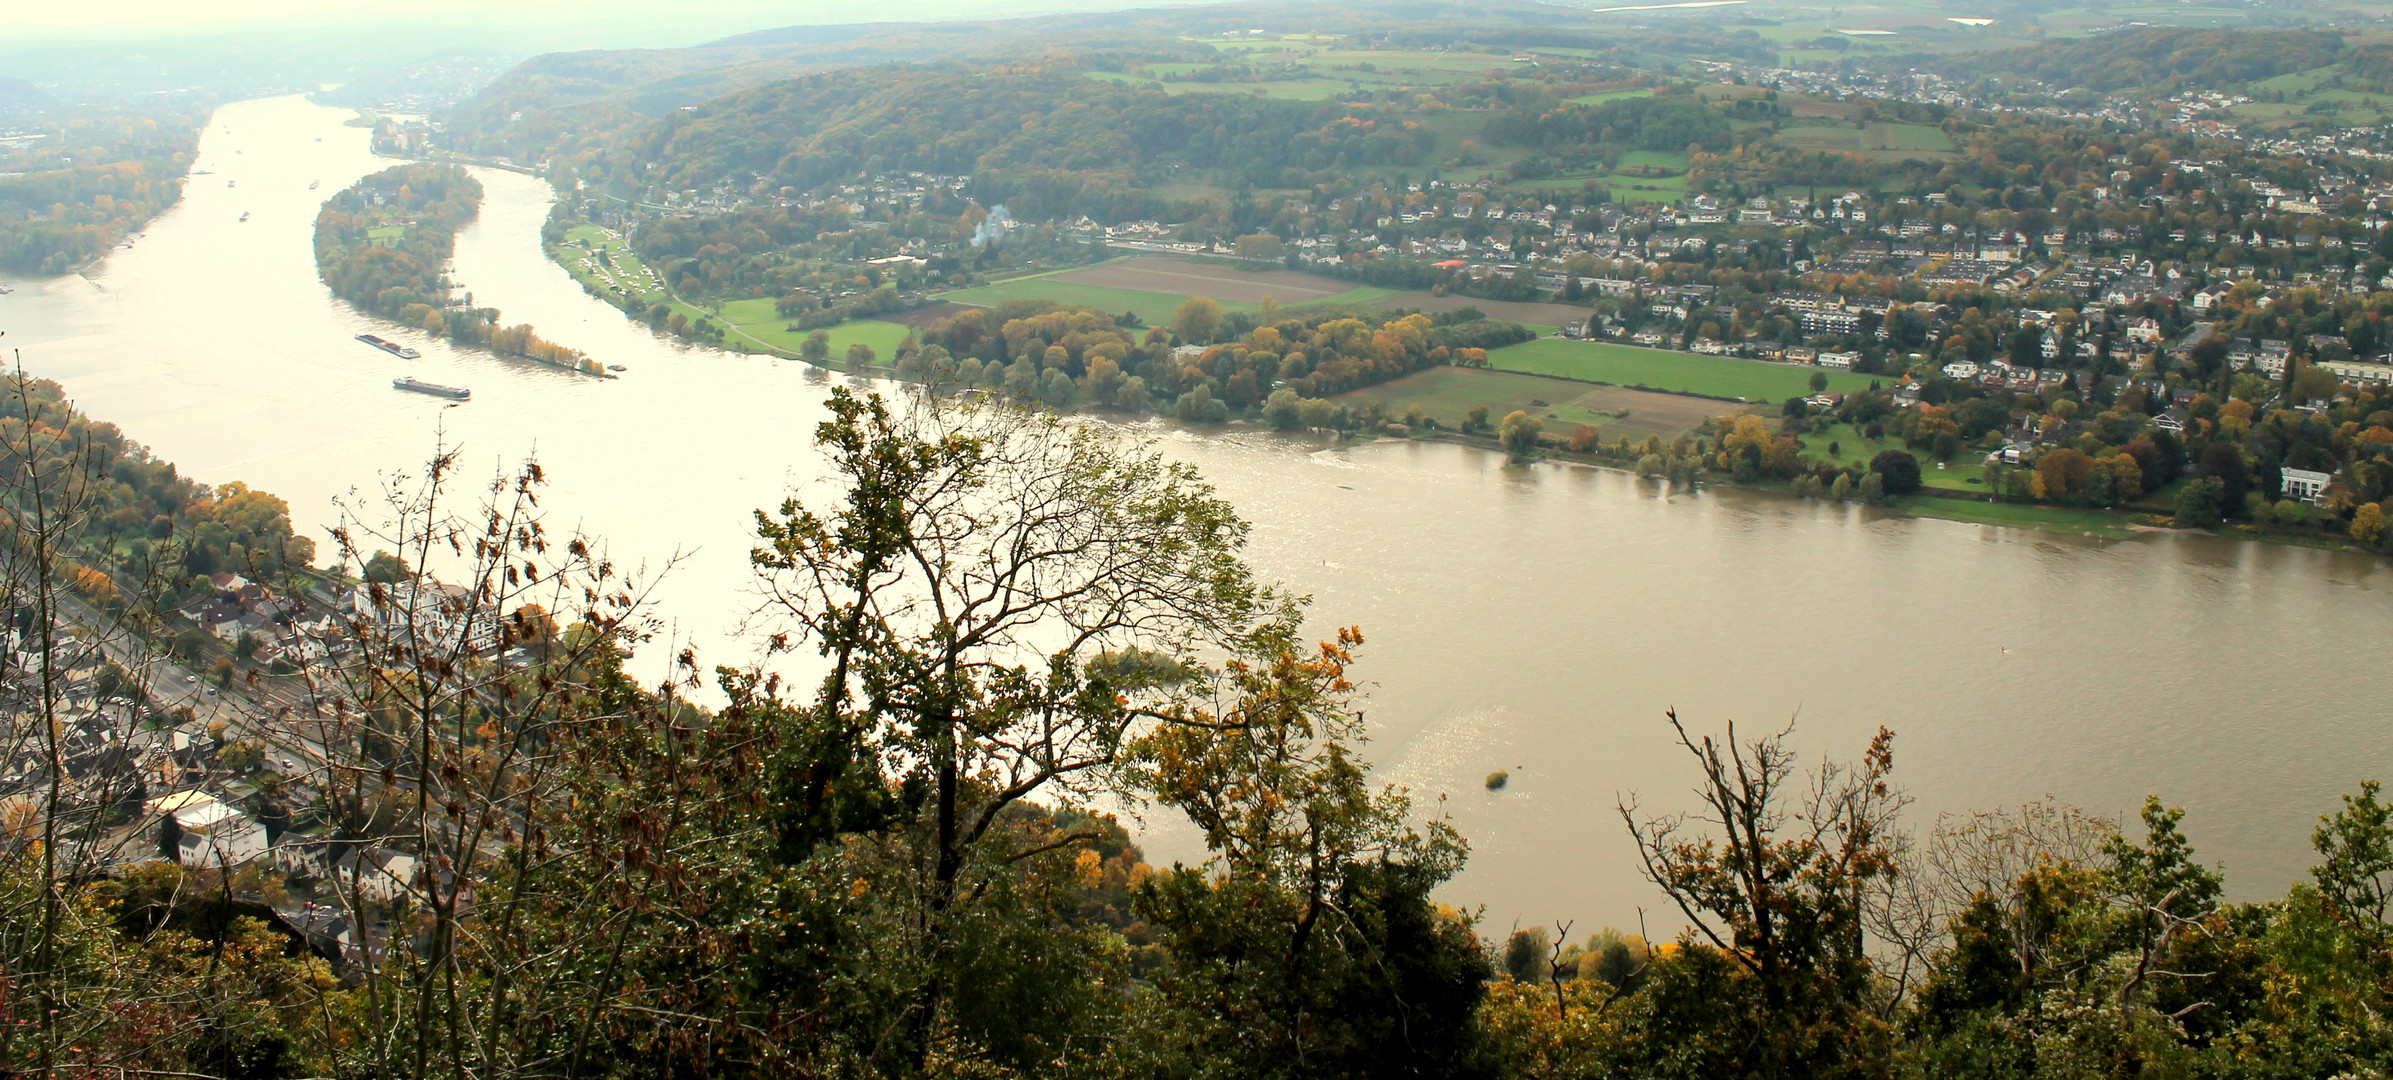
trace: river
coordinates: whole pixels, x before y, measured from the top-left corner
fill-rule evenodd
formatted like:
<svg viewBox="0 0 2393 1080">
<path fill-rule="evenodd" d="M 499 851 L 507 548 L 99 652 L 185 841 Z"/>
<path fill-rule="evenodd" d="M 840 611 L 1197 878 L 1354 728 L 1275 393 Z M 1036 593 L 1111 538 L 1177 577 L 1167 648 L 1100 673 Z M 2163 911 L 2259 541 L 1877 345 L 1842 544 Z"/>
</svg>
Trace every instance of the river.
<svg viewBox="0 0 2393 1080">
<path fill-rule="evenodd" d="M 1919 798 L 1911 819 L 2050 796 L 2106 813 L 2131 813 L 2149 791 L 2183 806 L 2202 858 L 2225 864 L 2235 898 L 2274 896 L 2309 867 L 2308 830 L 2359 779 L 2393 772 L 2393 736 L 2365 675 L 2393 635 L 2387 564 L 2361 555 L 2160 534 L 2114 543 L 1884 514 L 1725 490 L 1670 495 L 1622 474 L 1552 465 L 1508 469 L 1495 455 L 1449 445 L 1394 443 L 1335 449 L 1258 433 L 1201 435 L 1149 425 L 1255 522 L 1252 561 L 1313 601 L 1321 626 L 1359 624 L 1369 639 L 1355 673 L 1369 685 L 1370 754 L 1383 776 L 1443 805 L 1475 849 L 1448 900 L 1487 907 L 1488 931 L 1557 918 L 1633 927 L 1642 904 L 1659 934 L 1678 926 L 1640 881 L 1614 802 L 1631 791 L 1658 808 L 1691 808 L 1689 766 L 1667 739 L 1666 707 L 1707 729 L 1733 718 L 1748 732 L 1794 719 L 1805 752 L 1852 758 L 1881 723 L 1898 731 L 1896 776 Z M 605 536 L 617 561 L 654 567 L 683 556 L 658 593 L 671 637 L 738 663 L 751 509 L 771 505 L 819 468 L 807 441 L 831 383 L 802 364 L 687 347 L 655 336 L 584 293 L 537 245 L 550 194 L 538 180 L 486 169 L 483 215 L 459 238 L 455 275 L 481 303 L 627 370 L 619 381 L 593 380 L 440 342 L 361 316 L 329 296 L 313 274 L 309 230 L 320 201 L 381 165 L 345 113 L 286 97 L 226 105 L 210 125 L 186 199 L 86 276 L 23 282 L 0 300 L 0 329 L 33 373 L 61 380 L 80 404 L 206 482 L 242 481 L 286 497 L 303 529 L 332 524 L 334 498 L 419 463 L 445 437 L 476 472 L 537 455 L 548 473 L 550 525 Z M 388 379 L 405 371 L 474 390 L 462 406 L 391 390 Z M 1145 833 L 1154 858 L 1191 857 L 1190 835 L 1156 815 Z M 367 330 L 406 340 L 426 357 L 405 363 L 350 340 Z M 1480 778 L 1501 767 L 1512 782 L 1491 794 Z"/>
</svg>

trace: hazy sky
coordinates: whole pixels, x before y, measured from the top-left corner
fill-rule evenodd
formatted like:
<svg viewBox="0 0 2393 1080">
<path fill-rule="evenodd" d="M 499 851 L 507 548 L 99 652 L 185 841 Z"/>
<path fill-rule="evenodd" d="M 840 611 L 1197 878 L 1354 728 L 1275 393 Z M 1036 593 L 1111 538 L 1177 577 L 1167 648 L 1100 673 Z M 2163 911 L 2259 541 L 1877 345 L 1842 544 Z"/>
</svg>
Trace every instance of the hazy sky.
<svg viewBox="0 0 2393 1080">
<path fill-rule="evenodd" d="M 721 28 L 754 29 L 798 24 L 920 20 L 1148 6 L 1156 0 L 873 0 L 718 0 L 690 5 L 660 5 L 647 0 L 417 0 L 400 11 L 380 0 L 114 0 L 99 4 L 7 0 L 0 3 L 0 30 L 67 30 L 79 37 L 96 34 L 139 35 L 209 24 L 272 22 L 287 25 L 386 21 L 397 17 L 419 26 L 450 20 L 515 27 L 563 30 L 575 23 L 653 22 L 688 26 L 706 36 L 715 36 Z"/>
</svg>

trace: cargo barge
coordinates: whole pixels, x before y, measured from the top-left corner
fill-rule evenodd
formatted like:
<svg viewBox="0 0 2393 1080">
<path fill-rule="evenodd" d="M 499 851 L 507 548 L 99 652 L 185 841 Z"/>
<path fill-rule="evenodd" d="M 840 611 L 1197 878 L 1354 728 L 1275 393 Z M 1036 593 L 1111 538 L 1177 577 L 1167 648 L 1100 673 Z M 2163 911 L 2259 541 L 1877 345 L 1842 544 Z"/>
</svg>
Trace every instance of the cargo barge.
<svg viewBox="0 0 2393 1080">
<path fill-rule="evenodd" d="M 421 354 L 416 350 L 372 334 L 355 335 L 357 340 L 405 359 L 418 359 Z"/>
<path fill-rule="evenodd" d="M 393 380 L 392 384 L 394 388 L 459 400 L 466 400 L 470 398 L 470 389 L 451 387 L 422 381 L 409 377 L 401 377 Z"/>
</svg>

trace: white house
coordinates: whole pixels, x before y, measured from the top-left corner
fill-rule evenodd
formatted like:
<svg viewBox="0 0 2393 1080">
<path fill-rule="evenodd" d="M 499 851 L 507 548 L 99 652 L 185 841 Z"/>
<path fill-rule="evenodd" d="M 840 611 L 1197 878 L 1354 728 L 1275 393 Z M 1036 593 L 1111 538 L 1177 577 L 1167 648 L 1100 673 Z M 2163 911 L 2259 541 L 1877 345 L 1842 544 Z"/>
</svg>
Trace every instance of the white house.
<svg viewBox="0 0 2393 1080">
<path fill-rule="evenodd" d="M 2282 474 L 2281 492 L 2284 498 L 2315 504 L 2319 502 L 2332 477 L 2330 473 L 2284 467 Z"/>
<path fill-rule="evenodd" d="M 180 831 L 178 862 L 187 867 L 224 869 L 243 865 L 268 853 L 268 844 L 264 826 L 233 807 L 204 792 L 188 791 L 165 796 L 152 802 L 153 811 L 171 819 Z"/>
</svg>

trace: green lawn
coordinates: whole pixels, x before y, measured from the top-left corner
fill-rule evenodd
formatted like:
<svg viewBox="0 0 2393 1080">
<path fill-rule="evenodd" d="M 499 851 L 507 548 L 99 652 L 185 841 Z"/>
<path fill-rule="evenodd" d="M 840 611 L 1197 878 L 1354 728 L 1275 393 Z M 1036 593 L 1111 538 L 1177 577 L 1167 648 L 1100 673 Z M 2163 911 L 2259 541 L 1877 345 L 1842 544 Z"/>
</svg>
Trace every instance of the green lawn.
<svg viewBox="0 0 2393 1080">
<path fill-rule="evenodd" d="M 1688 155 L 1682 151 L 1628 151 L 1620 154 L 1617 161 L 1617 167 L 1635 167 L 1639 166 L 1683 170 L 1690 166 Z"/>
<path fill-rule="evenodd" d="M 898 346 L 914 330 L 902 324 L 877 321 L 851 321 L 826 328 L 831 340 L 830 356 L 835 361 L 844 360 L 848 347 L 860 341 L 874 350 L 877 364 L 892 363 Z M 810 331 L 790 331 L 785 329 L 786 321 L 776 320 L 765 323 L 737 326 L 739 332 L 793 354 L 797 353 Z"/>
<path fill-rule="evenodd" d="M 2136 535 L 2123 516 L 2112 512 L 2025 504 L 1980 502 L 1934 497 L 1919 497 L 1905 500 L 1901 507 L 1907 515 L 2020 528 L 2030 528 L 2109 539 L 2125 539 Z"/>
<path fill-rule="evenodd" d="M 1825 431 L 1805 435 L 1801 438 L 1806 453 L 1839 467 L 1867 463 L 1884 450 L 1895 449 L 1911 450 L 1898 439 L 1869 440 L 1852 424 L 1839 424 Z M 1933 459 L 1916 450 L 1910 451 L 1920 458 L 1923 484 L 1928 487 L 1963 493 L 1982 493 L 1986 490 L 1981 455 L 1973 450 L 1965 449 L 1940 470 Z"/>
<path fill-rule="evenodd" d="M 406 225 L 387 225 L 368 228 L 368 243 L 386 246 L 393 245 L 403 240 L 407 229 Z"/>
<path fill-rule="evenodd" d="M 1773 402 L 1810 393 L 1809 380 L 1820 369 L 1727 357 L 1717 357 L 1607 343 L 1546 338 L 1500 349 L 1489 354 L 1492 368 L 1729 399 Z M 1829 389 L 1843 393 L 1866 390 L 1871 378 L 1846 372 L 1826 371 Z"/>
</svg>

